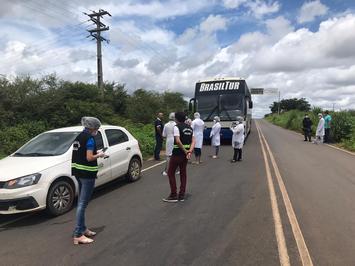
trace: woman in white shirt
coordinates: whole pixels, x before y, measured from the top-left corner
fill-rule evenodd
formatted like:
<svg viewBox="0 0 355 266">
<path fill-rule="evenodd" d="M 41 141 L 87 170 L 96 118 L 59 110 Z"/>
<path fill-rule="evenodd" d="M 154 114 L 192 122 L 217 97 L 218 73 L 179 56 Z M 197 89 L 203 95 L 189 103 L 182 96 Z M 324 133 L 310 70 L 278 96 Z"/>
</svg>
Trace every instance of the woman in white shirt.
<svg viewBox="0 0 355 266">
<path fill-rule="evenodd" d="M 197 111 L 194 115 L 194 119 L 195 118 L 192 122 L 191 126 L 193 130 L 193 132 L 195 139 L 195 147 L 194 151 L 195 155 L 195 160 L 194 164 L 200 164 L 201 162 L 201 156 L 202 152 L 203 140 L 204 122 L 201 118 L 200 120 L 200 115 Z"/>
</svg>

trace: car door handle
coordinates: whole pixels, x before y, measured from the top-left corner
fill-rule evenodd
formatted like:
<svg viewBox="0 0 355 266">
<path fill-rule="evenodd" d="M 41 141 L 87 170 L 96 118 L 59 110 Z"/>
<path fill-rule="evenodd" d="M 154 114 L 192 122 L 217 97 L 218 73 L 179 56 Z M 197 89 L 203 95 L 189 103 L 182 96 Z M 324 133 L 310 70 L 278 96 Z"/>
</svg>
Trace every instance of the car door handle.
<svg viewBox="0 0 355 266">
<path fill-rule="evenodd" d="M 107 159 L 111 156 L 106 155 L 106 157 L 105 155 L 103 159 Z"/>
<path fill-rule="evenodd" d="M 131 150 L 131 147 L 127 147 L 126 150 Z"/>
</svg>

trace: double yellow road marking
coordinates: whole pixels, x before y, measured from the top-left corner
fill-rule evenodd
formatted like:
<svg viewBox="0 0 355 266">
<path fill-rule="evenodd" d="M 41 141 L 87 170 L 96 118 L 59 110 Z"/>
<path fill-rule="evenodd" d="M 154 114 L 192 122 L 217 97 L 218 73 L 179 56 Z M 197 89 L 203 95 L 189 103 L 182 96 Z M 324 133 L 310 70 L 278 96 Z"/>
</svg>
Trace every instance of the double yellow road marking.
<svg viewBox="0 0 355 266">
<path fill-rule="evenodd" d="M 258 133 L 262 149 L 266 170 L 272 210 L 275 228 L 275 232 L 278 248 L 280 263 L 283 266 L 290 265 L 290 262 L 286 243 L 283 229 L 281 217 L 279 211 L 277 199 L 270 169 L 270 166 L 267 154 L 268 153 L 272 164 L 279 189 L 280 189 L 283 201 L 292 230 L 297 246 L 302 263 L 302 265 L 307 266 L 312 266 L 313 263 L 306 244 L 301 230 L 299 226 L 297 218 L 294 211 L 285 186 L 283 180 L 276 162 L 272 152 L 269 145 L 264 136 L 257 122 L 256 121 L 256 126 Z"/>
</svg>

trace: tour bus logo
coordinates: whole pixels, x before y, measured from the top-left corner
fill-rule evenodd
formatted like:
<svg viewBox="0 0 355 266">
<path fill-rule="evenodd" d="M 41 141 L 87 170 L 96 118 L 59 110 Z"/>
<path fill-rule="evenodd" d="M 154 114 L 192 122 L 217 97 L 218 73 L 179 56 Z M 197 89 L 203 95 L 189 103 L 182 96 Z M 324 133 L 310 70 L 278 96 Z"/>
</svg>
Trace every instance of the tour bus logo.
<svg viewBox="0 0 355 266">
<path fill-rule="evenodd" d="M 199 90 L 199 92 L 218 91 L 219 91 L 238 90 L 239 88 L 240 83 L 238 82 L 232 82 L 226 81 L 226 82 L 208 83 L 201 83 Z"/>
</svg>

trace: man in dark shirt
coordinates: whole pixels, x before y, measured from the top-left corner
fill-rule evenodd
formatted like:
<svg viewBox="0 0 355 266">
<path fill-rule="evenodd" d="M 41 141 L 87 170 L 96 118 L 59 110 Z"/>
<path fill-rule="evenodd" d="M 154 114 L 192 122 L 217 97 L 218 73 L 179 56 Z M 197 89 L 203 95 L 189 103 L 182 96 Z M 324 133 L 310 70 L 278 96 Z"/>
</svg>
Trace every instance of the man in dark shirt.
<svg viewBox="0 0 355 266">
<path fill-rule="evenodd" d="M 191 159 L 191 155 L 194 150 L 195 145 L 195 141 L 192 128 L 188 125 L 184 123 L 185 119 L 185 114 L 182 112 L 175 112 L 175 119 L 177 124 L 174 128 L 174 146 L 169 164 L 168 172 L 170 188 L 171 192 L 169 196 L 162 201 L 169 202 L 173 202 L 184 201 L 185 197 L 185 194 L 187 178 L 186 168 L 188 160 Z M 177 188 L 176 184 L 175 173 L 179 166 L 180 172 L 180 190 L 178 195 L 177 193 Z"/>
<path fill-rule="evenodd" d="M 158 113 L 157 118 L 155 121 L 154 125 L 155 129 L 155 135 L 156 143 L 154 151 L 154 159 L 156 160 L 160 160 L 160 152 L 162 148 L 163 140 L 163 134 L 162 136 L 163 128 L 164 126 L 162 121 L 163 117 L 163 113 L 159 112 L 161 113 Z"/>
<path fill-rule="evenodd" d="M 307 141 L 311 142 L 311 137 L 312 129 L 311 131 L 312 123 L 312 122 L 308 115 L 309 114 L 305 114 L 305 116 L 303 120 L 303 124 L 304 138 L 305 138 L 304 141 L 305 141 L 309 140 Z"/>
</svg>

